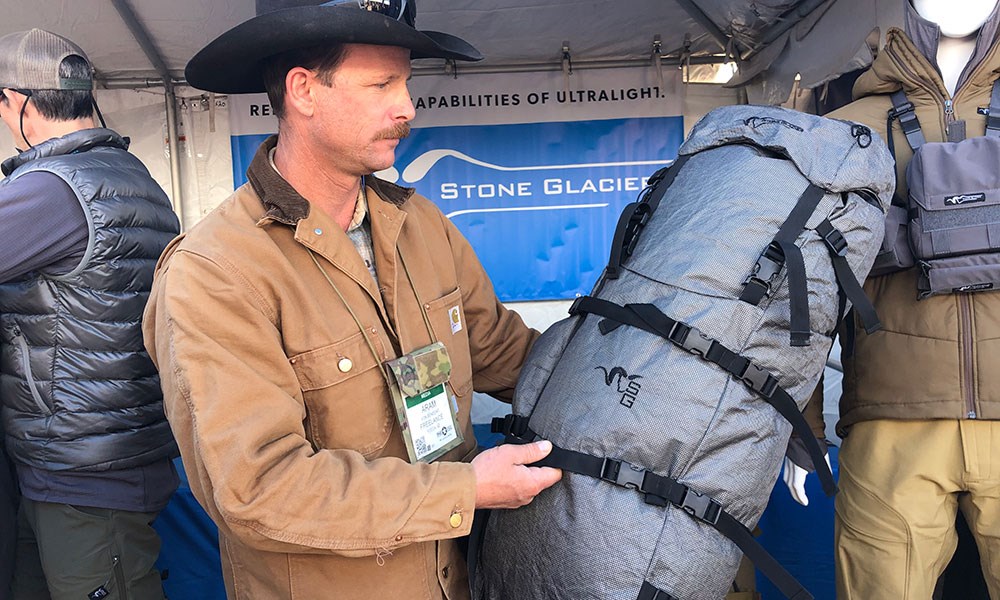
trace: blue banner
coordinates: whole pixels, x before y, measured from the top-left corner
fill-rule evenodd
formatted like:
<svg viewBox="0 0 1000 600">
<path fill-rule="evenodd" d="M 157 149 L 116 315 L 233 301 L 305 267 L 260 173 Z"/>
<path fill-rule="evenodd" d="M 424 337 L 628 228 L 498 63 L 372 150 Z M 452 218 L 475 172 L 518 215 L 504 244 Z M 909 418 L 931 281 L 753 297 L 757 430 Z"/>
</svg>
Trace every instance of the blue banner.
<svg viewBox="0 0 1000 600">
<path fill-rule="evenodd" d="M 638 197 L 648 177 L 675 157 L 683 136 L 682 117 L 653 118 L 503 125 L 418 128 L 397 148 L 397 169 L 401 169 L 400 184 L 414 187 L 437 204 L 469 240 L 494 283 L 498 296 L 504 301 L 567 299 L 589 292 L 606 263 L 615 226 L 624 206 Z"/>
</svg>

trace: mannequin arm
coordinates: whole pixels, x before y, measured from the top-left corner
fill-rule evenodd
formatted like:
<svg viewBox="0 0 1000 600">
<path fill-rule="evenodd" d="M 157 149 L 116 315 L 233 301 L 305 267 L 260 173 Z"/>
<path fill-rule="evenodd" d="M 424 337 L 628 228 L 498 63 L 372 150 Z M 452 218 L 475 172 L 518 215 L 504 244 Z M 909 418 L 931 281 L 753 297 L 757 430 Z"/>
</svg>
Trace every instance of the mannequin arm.
<svg viewBox="0 0 1000 600">
<path fill-rule="evenodd" d="M 805 489 L 806 476 L 816 470 L 802 440 L 793 434 L 790 439 L 783 465 L 783 480 L 793 498 L 800 504 L 804 506 L 808 506 L 808 499 Z M 806 419 L 820 444 L 821 448 L 825 447 L 825 424 L 822 410 L 823 404 L 824 379 L 821 377 L 803 412 Z M 825 454 L 825 459 L 829 468 L 829 455 Z"/>
<path fill-rule="evenodd" d="M 806 477 L 810 472 L 794 463 L 790 458 L 786 457 L 783 464 L 783 480 L 794 500 L 804 506 L 808 506 L 809 501 L 805 489 L 805 485 Z M 828 467 L 830 467 L 829 454 L 824 455 Z"/>
</svg>

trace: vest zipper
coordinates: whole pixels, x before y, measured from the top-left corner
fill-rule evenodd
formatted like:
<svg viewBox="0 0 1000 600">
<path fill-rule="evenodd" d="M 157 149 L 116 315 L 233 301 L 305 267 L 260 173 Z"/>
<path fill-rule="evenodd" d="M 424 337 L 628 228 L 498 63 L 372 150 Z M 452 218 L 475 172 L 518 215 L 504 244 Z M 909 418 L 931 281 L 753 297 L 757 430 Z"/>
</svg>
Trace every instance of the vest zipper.
<svg viewBox="0 0 1000 600">
<path fill-rule="evenodd" d="M 973 349 L 970 299 L 968 294 L 958 293 L 959 309 L 959 333 L 961 341 L 961 348 L 963 391 L 966 411 L 965 418 L 976 419 L 974 375 L 975 371 L 973 362 L 974 358 Z"/>
<path fill-rule="evenodd" d="M 52 416 L 52 411 L 45 403 L 37 389 L 36 383 L 32 375 L 28 345 L 19 326 L 15 325 L 13 331 L 15 341 L 18 345 L 21 353 L 21 363 L 27 382 L 29 390 L 33 399 L 40 410 L 47 416 Z"/>
</svg>

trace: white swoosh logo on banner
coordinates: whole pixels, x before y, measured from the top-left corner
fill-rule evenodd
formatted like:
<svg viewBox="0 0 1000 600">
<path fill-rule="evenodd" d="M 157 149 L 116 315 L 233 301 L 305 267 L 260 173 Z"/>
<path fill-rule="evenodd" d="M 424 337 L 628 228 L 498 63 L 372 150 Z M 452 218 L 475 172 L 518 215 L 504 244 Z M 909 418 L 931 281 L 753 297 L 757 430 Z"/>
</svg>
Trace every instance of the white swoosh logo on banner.
<svg viewBox="0 0 1000 600">
<path fill-rule="evenodd" d="M 536 206 L 520 207 L 498 208 L 470 209 L 451 212 L 446 214 L 446 218 L 453 219 L 453 217 L 465 214 L 484 213 L 527 211 L 550 210 L 560 210 L 588 208 L 603 208 L 608 206 L 608 203 L 598 203 L 596 204 L 564 205 L 552 206 Z"/>
<path fill-rule="evenodd" d="M 547 165 L 520 167 L 507 167 L 484 162 L 452 149 L 436 149 L 424 153 L 416 158 L 403 170 L 402 175 L 403 180 L 409 183 L 416 183 L 425 177 L 429 171 L 437 162 L 446 157 L 452 157 L 479 166 L 500 171 L 528 171 L 624 166 L 636 166 L 662 164 L 670 164 L 672 160 L 637 161 L 554 165 Z"/>
</svg>

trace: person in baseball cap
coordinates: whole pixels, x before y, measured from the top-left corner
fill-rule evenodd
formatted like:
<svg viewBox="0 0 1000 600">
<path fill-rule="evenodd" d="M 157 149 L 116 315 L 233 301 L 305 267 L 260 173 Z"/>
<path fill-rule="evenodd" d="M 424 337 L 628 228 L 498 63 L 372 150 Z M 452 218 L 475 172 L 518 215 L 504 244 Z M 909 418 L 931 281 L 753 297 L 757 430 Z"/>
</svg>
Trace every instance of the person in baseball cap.
<svg viewBox="0 0 1000 600">
<path fill-rule="evenodd" d="M 55 33 L 36 29 L 0 36 L 0 117 L 21 150 L 0 165 L 5 178 L 0 184 L 0 366 L 4 386 L 0 402 L 2 442 L 15 467 L 20 495 L 16 524 L 0 522 L 0 537 L 17 534 L 16 557 L 12 585 L 12 598 L 131 598 L 163 600 L 161 576 L 155 566 L 161 541 L 151 525 L 180 482 L 172 461 L 178 452 L 163 411 L 159 378 L 141 342 L 141 318 L 156 259 L 180 228 L 167 196 L 118 133 L 95 124 L 94 69 L 81 47 Z M 0 451 L 0 520 L 6 515 L 6 463 Z M 9 595 L 0 563 L 0 598 Z"/>
<path fill-rule="evenodd" d="M 455 36 L 416 29 L 416 0 L 340 0 L 316 6 L 269 5 L 260 15 L 222 34 L 194 56 L 185 69 L 189 84 L 220 93 L 267 91 L 279 132 L 262 143 L 248 169 L 248 182 L 163 254 L 144 321 L 144 340 L 163 377 L 166 410 L 179 444 L 193 494 L 219 527 L 225 580 L 230 598 L 294 598 L 468 600 L 470 593 L 466 559 L 459 540 L 470 533 L 476 508 L 512 508 L 524 505 L 562 476 L 558 469 L 530 466 L 552 450 L 548 442 L 497 447 L 478 454 L 470 418 L 473 389 L 510 401 L 524 360 L 538 334 L 498 300 L 486 273 L 464 236 L 429 199 L 373 175 L 393 165 L 398 142 L 408 134 L 415 111 L 407 86 L 413 57 L 479 60 L 479 51 Z"/>
<path fill-rule="evenodd" d="M 71 40 L 51 32 L 35 28 L 30 30 L 8 34 L 0 38 L 0 87 L 13 90 L 30 98 L 40 92 L 35 98 L 35 103 L 47 118 L 54 118 L 60 111 L 56 104 L 71 102 L 76 105 L 70 111 L 72 116 L 90 117 L 94 111 L 104 127 L 104 121 L 92 93 L 94 85 L 94 70 L 85 52 Z M 18 132 L 28 147 L 33 146 L 24 133 L 24 109 L 28 106 L 25 102 L 18 114 Z"/>
</svg>

